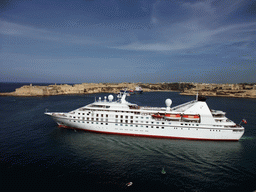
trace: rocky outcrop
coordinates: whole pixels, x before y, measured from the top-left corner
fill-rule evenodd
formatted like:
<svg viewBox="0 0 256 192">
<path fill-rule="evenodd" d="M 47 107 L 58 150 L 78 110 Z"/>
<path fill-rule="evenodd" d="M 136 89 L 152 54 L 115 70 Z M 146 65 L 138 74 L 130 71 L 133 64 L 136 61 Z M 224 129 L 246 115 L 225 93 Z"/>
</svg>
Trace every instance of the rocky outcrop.
<svg viewBox="0 0 256 192">
<path fill-rule="evenodd" d="M 8 93 L 0 93 L 0 96 L 45 96 L 56 95 L 79 94 L 85 94 L 100 93 L 104 92 L 109 93 L 118 93 L 121 89 L 125 88 L 130 89 L 134 89 L 138 86 L 142 87 L 144 92 L 155 91 L 177 91 L 184 95 L 195 95 L 198 93 L 205 96 L 214 96 L 235 97 L 252 98 L 256 98 L 256 84 L 215 84 L 193 83 L 158 83 L 154 84 L 144 83 L 117 83 L 119 84 L 111 83 L 98 83 L 100 84 L 92 83 L 83 83 L 81 84 L 76 84 L 72 85 L 64 84 L 58 85 L 40 86 L 26 85 L 16 89 L 14 92 Z"/>
</svg>

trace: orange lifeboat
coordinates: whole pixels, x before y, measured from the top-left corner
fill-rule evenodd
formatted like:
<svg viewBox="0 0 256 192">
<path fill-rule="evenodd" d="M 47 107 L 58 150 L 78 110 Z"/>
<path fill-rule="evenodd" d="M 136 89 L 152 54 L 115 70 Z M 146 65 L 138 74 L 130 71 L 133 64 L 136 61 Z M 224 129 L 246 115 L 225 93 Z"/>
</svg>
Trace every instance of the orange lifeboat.
<svg viewBox="0 0 256 192">
<path fill-rule="evenodd" d="M 180 120 L 181 119 L 181 115 L 179 114 L 165 114 L 164 118 L 170 120 Z"/>
<path fill-rule="evenodd" d="M 185 120 L 192 121 L 198 121 L 200 119 L 199 115 L 183 115 L 183 119 Z"/>
<path fill-rule="evenodd" d="M 153 114 L 152 117 L 155 118 L 163 118 L 163 116 L 159 114 Z"/>
</svg>

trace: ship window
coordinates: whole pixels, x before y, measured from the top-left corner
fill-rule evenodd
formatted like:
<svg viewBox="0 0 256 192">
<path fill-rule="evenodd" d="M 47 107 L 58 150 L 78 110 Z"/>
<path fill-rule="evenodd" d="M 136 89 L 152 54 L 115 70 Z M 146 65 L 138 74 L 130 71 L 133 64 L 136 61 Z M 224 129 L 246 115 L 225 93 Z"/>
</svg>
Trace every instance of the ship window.
<svg viewBox="0 0 256 192">
<path fill-rule="evenodd" d="M 126 123 L 125 126 L 128 126 Z"/>
<path fill-rule="evenodd" d="M 80 113 L 77 114 L 80 115 Z"/>
<path fill-rule="evenodd" d="M 131 119 L 133 119 L 133 116 L 130 116 Z"/>
<path fill-rule="evenodd" d="M 148 126 L 145 127 L 148 128 Z"/>
<path fill-rule="evenodd" d="M 161 123 L 164 124 L 164 122 Z"/>
<path fill-rule="evenodd" d="M 128 120 L 125 120 L 126 123 L 128 123 Z"/>
<path fill-rule="evenodd" d="M 143 119 L 143 117 L 140 118 Z"/>
<path fill-rule="evenodd" d="M 103 114 L 101 114 L 101 117 L 103 117 Z"/>
<path fill-rule="evenodd" d="M 82 114 L 85 115 L 85 113 Z"/>
<path fill-rule="evenodd" d="M 122 114 L 120 117 L 123 118 Z"/>
<path fill-rule="evenodd" d="M 149 117 L 146 117 L 146 119 L 149 119 Z"/>
<path fill-rule="evenodd" d="M 116 115 L 116 118 L 118 118 L 118 115 Z"/>
<path fill-rule="evenodd" d="M 100 124 L 103 125 L 103 123 Z"/>
<path fill-rule="evenodd" d="M 108 125 L 108 123 L 105 124 Z"/>
<path fill-rule="evenodd" d="M 120 126 L 123 126 L 121 123 Z"/>
<path fill-rule="evenodd" d="M 138 116 L 135 117 L 138 118 Z"/>
<path fill-rule="evenodd" d="M 155 128 L 160 128 L 158 126 Z"/>
<path fill-rule="evenodd" d="M 108 117 L 108 114 L 106 114 L 106 117 Z"/>
<path fill-rule="evenodd" d="M 131 123 L 133 123 L 133 120 L 131 120 Z"/>
<path fill-rule="evenodd" d="M 140 126 L 143 127 L 143 125 Z"/>
<path fill-rule="evenodd" d="M 132 127 L 133 127 L 133 125 L 129 125 Z"/>
<path fill-rule="evenodd" d="M 125 118 L 128 118 L 128 116 L 125 116 Z"/>
<path fill-rule="evenodd" d="M 96 118 L 96 121 L 98 121 L 98 118 Z"/>
<path fill-rule="evenodd" d="M 97 118 L 99 114 L 96 114 L 96 116 Z"/>
<path fill-rule="evenodd" d="M 161 128 L 164 129 L 164 127 Z"/>
<path fill-rule="evenodd" d="M 123 121 L 124 120 L 120 120 L 121 124 Z"/>
</svg>

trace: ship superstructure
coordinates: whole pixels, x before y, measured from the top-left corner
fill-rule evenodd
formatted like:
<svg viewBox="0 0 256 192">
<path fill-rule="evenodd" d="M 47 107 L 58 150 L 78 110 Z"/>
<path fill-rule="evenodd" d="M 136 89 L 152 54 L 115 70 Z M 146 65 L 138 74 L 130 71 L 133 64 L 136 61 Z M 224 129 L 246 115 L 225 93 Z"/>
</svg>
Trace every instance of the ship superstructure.
<svg viewBox="0 0 256 192">
<path fill-rule="evenodd" d="M 105 96 L 103 100 L 100 98 L 96 101 L 83 107 L 77 109 L 66 113 L 60 112 L 47 112 L 44 114 L 51 116 L 57 123 L 60 127 L 85 130 L 87 131 L 112 134 L 117 134 L 135 136 L 140 136 L 166 138 L 181 139 L 206 140 L 215 140 L 236 141 L 240 139 L 244 133 L 244 127 L 233 122 L 225 116 L 225 112 L 218 110 L 210 110 L 206 102 L 197 99 L 171 108 L 172 100 L 170 99 L 165 99 L 166 107 L 143 107 L 126 101 L 126 93 L 119 93 L 119 99 L 115 101 L 113 95 Z"/>
</svg>

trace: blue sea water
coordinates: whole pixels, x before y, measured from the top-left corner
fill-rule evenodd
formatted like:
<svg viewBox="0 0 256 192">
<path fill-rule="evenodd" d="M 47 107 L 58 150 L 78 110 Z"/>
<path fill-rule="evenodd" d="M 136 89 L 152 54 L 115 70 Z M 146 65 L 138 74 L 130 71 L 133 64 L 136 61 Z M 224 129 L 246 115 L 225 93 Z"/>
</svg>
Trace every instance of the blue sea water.
<svg viewBox="0 0 256 192">
<path fill-rule="evenodd" d="M 91 133 L 82 131 L 59 128 L 52 119 L 44 115 L 44 111 L 69 111 L 93 102 L 95 97 L 104 96 L 109 94 L 92 94 L 88 95 L 75 95 L 40 97 L 0 97 L 0 156 L 1 190 L 16 190 L 37 191 L 41 190 L 96 191 L 217 191 L 256 191 L 256 117 L 256 99 L 209 97 L 207 101 L 210 108 L 226 111 L 229 118 L 238 123 L 244 118 L 249 122 L 245 127 L 245 135 L 237 142 L 196 141 L 184 140 L 160 139 L 114 135 Z M 175 92 L 152 92 L 139 95 L 133 95 L 127 98 L 128 101 L 144 106 L 165 106 L 165 98 L 171 98 L 174 106 L 195 99 L 191 96 L 182 96 Z M 126 187 L 127 182 L 133 182 L 132 186 Z M 162 168 L 166 171 L 165 175 L 161 174 Z"/>
</svg>

